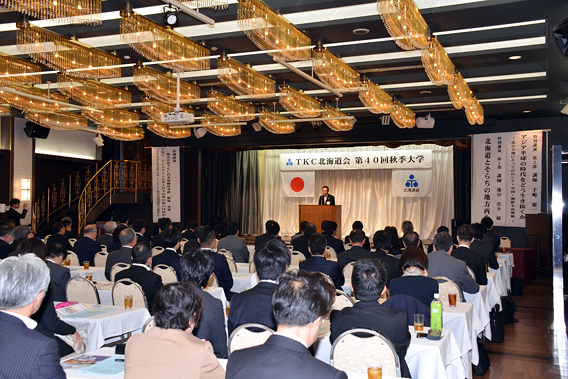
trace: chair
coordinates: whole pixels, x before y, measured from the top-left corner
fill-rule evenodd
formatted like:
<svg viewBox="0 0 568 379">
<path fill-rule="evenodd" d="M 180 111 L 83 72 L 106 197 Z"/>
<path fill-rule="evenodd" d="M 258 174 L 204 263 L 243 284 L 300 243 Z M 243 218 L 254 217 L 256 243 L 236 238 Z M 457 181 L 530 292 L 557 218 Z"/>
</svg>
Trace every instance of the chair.
<svg viewBox="0 0 568 379">
<path fill-rule="evenodd" d="M 152 271 L 157 274 L 161 276 L 162 279 L 162 283 L 165 285 L 171 283 L 177 282 L 178 281 L 176 272 L 172 267 L 165 264 L 159 264 L 154 267 Z"/>
<path fill-rule="evenodd" d="M 106 245 L 103 244 L 99 245 L 101 246 L 101 251 L 107 253 L 108 251 L 108 249 Z"/>
<path fill-rule="evenodd" d="M 144 323 L 142 330 L 142 334 L 143 333 L 156 326 L 155 318 L 156 317 L 152 316 Z"/>
<path fill-rule="evenodd" d="M 226 249 L 221 249 L 217 251 L 220 254 L 222 254 L 234 261 L 234 258 L 233 253 Z"/>
<path fill-rule="evenodd" d="M 329 246 L 327 246 L 326 258 L 331 259 L 337 259 L 337 253 L 333 247 Z"/>
<path fill-rule="evenodd" d="M 119 272 L 129 268 L 132 265 L 125 263 L 117 263 L 111 267 L 110 276 L 112 282 L 114 282 L 115 275 Z"/>
<path fill-rule="evenodd" d="M 113 305 L 118 306 L 124 306 L 124 297 L 127 295 L 132 295 L 133 299 L 133 307 L 148 308 L 147 301 L 145 294 L 140 285 L 136 283 L 129 279 L 125 279 L 118 280 L 113 286 L 112 291 Z"/>
<path fill-rule="evenodd" d="M 296 251 L 292 251 L 291 254 L 291 261 L 290 265 L 295 265 L 295 266 L 299 265 L 300 261 L 306 260 L 305 259 L 305 255 L 300 252 Z"/>
<path fill-rule="evenodd" d="M 108 257 L 109 253 L 101 251 L 97 253 L 96 253 L 94 257 L 94 266 L 97 267 L 105 267 L 106 265 L 106 261 Z"/>
<path fill-rule="evenodd" d="M 227 256 L 224 257 L 226 258 L 230 271 L 233 273 L 237 273 L 238 271 L 238 269 L 236 263 L 233 259 L 231 259 Z"/>
<path fill-rule="evenodd" d="M 351 280 L 353 269 L 354 262 L 349 262 L 344 268 L 342 272 L 344 276 L 345 280 L 345 282 L 350 282 Z"/>
<path fill-rule="evenodd" d="M 439 287 L 439 298 L 445 305 L 449 304 L 448 294 L 452 293 L 456 293 L 458 296 L 460 302 L 463 302 L 463 296 L 459 286 L 455 282 L 448 278 L 443 276 L 437 276 L 433 278 L 438 281 Z"/>
<path fill-rule="evenodd" d="M 216 275 L 213 273 L 210 278 L 207 284 L 207 287 L 219 287 L 219 283 Z"/>
<path fill-rule="evenodd" d="M 408 325 L 414 325 L 414 314 L 424 314 L 424 326 L 430 326 L 430 308 L 424 304 L 416 298 L 409 295 L 402 294 L 398 295 L 395 295 L 386 300 L 382 305 L 395 309 L 402 310 L 406 311 L 407 315 Z"/>
<path fill-rule="evenodd" d="M 180 242 L 180 250 L 183 251 L 184 249 L 185 244 L 189 241 L 187 238 L 182 238 Z"/>
<path fill-rule="evenodd" d="M 256 271 L 256 267 L 254 263 L 254 261 L 251 261 L 249 265 L 249 273 L 255 273 Z"/>
<path fill-rule="evenodd" d="M 500 240 L 500 248 L 511 248 L 511 242 L 510 238 L 506 237 L 501 237 Z"/>
<path fill-rule="evenodd" d="M 348 307 L 352 307 L 355 303 L 355 301 L 348 295 L 344 292 L 340 290 L 336 289 L 336 296 L 333 304 L 331 310 L 341 310 L 344 308 Z"/>
<path fill-rule="evenodd" d="M 247 245 L 247 248 L 249 252 L 249 263 L 253 261 L 253 260 L 255 249 L 254 245 Z"/>
<path fill-rule="evenodd" d="M 48 236 L 47 234 L 43 240 L 41 240 L 45 243 L 43 244 L 47 244 L 47 241 L 51 235 L 52 234 L 48 234 Z"/>
<path fill-rule="evenodd" d="M 400 362 L 394 346 L 390 340 L 379 333 L 372 330 L 360 328 L 355 328 L 341 334 L 335 341 L 332 346 L 330 354 L 330 364 L 337 369 L 348 372 L 359 373 L 367 373 L 367 368 L 369 363 L 382 363 L 383 376 L 394 377 L 400 377 Z M 363 334 L 370 335 L 369 337 L 358 337 L 355 333 L 359 335 Z"/>
<path fill-rule="evenodd" d="M 248 323 L 239 326 L 234 330 L 229 339 L 228 350 L 230 355 L 234 351 L 256 346 L 264 344 L 269 337 L 274 334 L 273 330 L 263 325 L 255 323 Z M 254 329 L 255 331 L 249 330 Z"/>
<path fill-rule="evenodd" d="M 157 247 L 152 248 L 152 256 L 155 256 L 161 253 L 165 250 L 165 248 L 160 246 L 155 246 Z"/>
<path fill-rule="evenodd" d="M 346 250 L 350 250 L 352 247 L 351 243 L 348 243 L 344 245 L 344 249 Z"/>
<path fill-rule="evenodd" d="M 92 282 L 85 278 L 81 276 L 75 276 L 68 281 L 66 285 L 66 295 L 68 301 L 76 301 L 81 303 L 92 304 L 100 304 L 100 300 L 97 289 Z"/>
<path fill-rule="evenodd" d="M 67 259 L 71 260 L 70 261 L 70 266 L 80 266 L 79 258 L 78 257 L 76 253 L 71 251 L 68 251 Z"/>
<path fill-rule="evenodd" d="M 77 239 L 75 238 L 69 238 L 68 240 L 71 246 L 74 247 L 74 245 L 77 241 Z"/>
<path fill-rule="evenodd" d="M 476 280 L 476 276 L 472 269 L 468 266 L 466 266 L 469 273 L 472 277 L 475 281 Z"/>
</svg>

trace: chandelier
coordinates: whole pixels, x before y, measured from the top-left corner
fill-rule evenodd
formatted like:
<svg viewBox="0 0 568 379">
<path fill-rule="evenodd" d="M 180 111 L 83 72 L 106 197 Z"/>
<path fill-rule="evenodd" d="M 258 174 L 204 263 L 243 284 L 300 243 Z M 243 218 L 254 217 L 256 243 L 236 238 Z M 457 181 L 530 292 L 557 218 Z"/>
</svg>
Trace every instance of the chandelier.
<svg viewBox="0 0 568 379">
<path fill-rule="evenodd" d="M 314 58 L 313 63 L 314 69 L 320 79 L 325 83 L 341 92 L 346 92 L 350 89 L 361 87 L 360 76 L 358 71 L 353 68 L 336 56 L 324 48 L 319 48 L 314 50 Z"/>
<path fill-rule="evenodd" d="M 24 115 L 25 119 L 29 120 L 37 124 L 50 129 L 63 130 L 73 130 L 87 128 L 88 124 L 86 119 L 76 114 L 70 113 L 58 113 L 52 112 L 48 113 L 30 112 L 26 112 Z"/>
<path fill-rule="evenodd" d="M 425 49 L 428 47 L 428 26 L 413 0 L 378 0 L 377 4 L 379 13 L 387 31 L 397 45 L 404 50 Z"/>
<path fill-rule="evenodd" d="M 60 23 L 100 25 L 102 22 L 102 0 L 19 0 L 0 0 L 0 5 L 15 11 L 40 19 L 56 19 L 55 21 Z"/>
<path fill-rule="evenodd" d="M 387 114 L 391 112 L 392 108 L 392 97 L 384 91 L 376 84 L 370 80 L 367 79 L 362 83 L 363 89 L 359 91 L 359 98 L 363 104 L 371 113 L 378 114 Z"/>
<path fill-rule="evenodd" d="M 181 3 L 193 8 L 199 9 L 200 8 L 210 8 L 216 11 L 222 10 L 226 10 L 228 7 L 228 0 L 182 0 Z"/>
<path fill-rule="evenodd" d="M 282 106 L 296 117 L 303 118 L 310 118 L 319 116 L 321 112 L 321 105 L 319 101 L 303 93 L 303 91 L 299 91 L 292 88 L 286 84 L 283 84 L 280 88 L 280 94 L 279 101 Z"/>
<path fill-rule="evenodd" d="M 60 112 L 65 106 L 56 103 L 43 100 L 46 99 L 67 103 L 69 99 L 68 97 L 58 93 L 33 87 L 21 86 L 10 86 L 11 89 L 21 93 L 14 93 L 4 90 L 0 90 L 0 101 L 4 102 L 17 109 L 23 112 L 35 112 L 39 113 Z M 25 95 L 31 95 L 31 97 Z"/>
<path fill-rule="evenodd" d="M 415 113 L 408 108 L 403 104 L 398 101 L 394 100 L 393 103 L 393 108 L 390 114 L 391 118 L 397 127 L 402 128 L 411 128 L 415 126 Z"/>
<path fill-rule="evenodd" d="M 167 103 L 176 103 L 177 93 L 177 79 L 171 75 L 165 74 L 153 69 L 140 65 L 136 65 L 133 72 L 134 84 L 148 96 Z M 196 101 L 200 98 L 200 88 L 196 84 L 192 84 L 185 81 L 180 81 L 180 103 L 188 103 Z"/>
<path fill-rule="evenodd" d="M 222 137 L 227 137 L 236 136 L 241 134 L 241 125 L 229 125 L 225 126 L 221 124 L 228 123 L 232 123 L 232 121 L 225 118 L 214 115 L 204 112 L 202 115 L 202 119 L 200 123 L 207 131 L 214 135 Z M 216 124 L 211 126 L 206 126 L 209 124 Z"/>
<path fill-rule="evenodd" d="M 0 105 L 0 115 L 10 115 L 11 113 L 11 111 L 10 106 L 2 105 Z"/>
<path fill-rule="evenodd" d="M 478 100 L 472 95 L 470 99 L 466 102 L 465 107 L 465 111 L 468 122 L 472 125 L 478 124 L 481 125 L 484 123 L 484 112 L 482 107 Z"/>
<path fill-rule="evenodd" d="M 437 86 L 444 85 L 451 85 L 454 81 L 455 67 L 444 48 L 443 48 L 438 39 L 436 37 L 431 38 L 430 45 L 427 49 L 422 50 L 422 63 L 426 73 L 433 84 Z"/>
<path fill-rule="evenodd" d="M 144 138 L 144 129 L 140 127 L 133 127 L 115 128 L 102 125 L 97 127 L 97 132 L 110 138 L 115 140 L 122 141 L 133 141 L 140 140 Z"/>
<path fill-rule="evenodd" d="M 227 96 L 211 89 L 208 94 L 209 99 L 207 105 L 208 109 L 215 113 L 216 115 L 235 121 L 249 121 L 255 119 L 255 110 L 254 106 L 236 99 L 232 96 Z"/>
<path fill-rule="evenodd" d="M 237 20 L 237 24 L 249 39 L 260 49 L 267 52 L 268 55 L 287 61 L 298 61 L 311 59 L 311 41 L 309 37 L 298 29 L 291 23 L 260 0 L 238 0 Z"/>
<path fill-rule="evenodd" d="M 257 71 L 250 67 L 230 58 L 223 54 L 218 60 L 218 78 L 229 88 L 236 93 L 240 95 L 258 95 L 258 97 L 270 97 L 275 91 L 275 80 Z"/>
<path fill-rule="evenodd" d="M 120 109 L 107 109 L 102 112 L 90 111 L 82 110 L 81 115 L 96 123 L 111 128 L 119 128 L 134 127 L 139 124 L 139 114 L 131 111 Z"/>
<path fill-rule="evenodd" d="M 473 95 L 469 87 L 463 78 L 461 74 L 457 73 L 454 76 L 454 80 L 452 84 L 447 86 L 448 93 L 451 101 L 455 109 L 459 109 L 463 108 L 466 104 L 467 100 L 471 98 Z"/>
<path fill-rule="evenodd" d="M 171 125 L 155 121 L 147 123 L 147 129 L 159 136 L 163 138 L 170 139 L 181 139 L 191 137 L 192 134 L 191 127 L 181 127 L 171 128 Z"/>
<path fill-rule="evenodd" d="M 326 118 L 330 118 L 349 117 L 348 115 L 333 107 L 329 105 L 325 105 L 322 109 L 322 115 L 324 123 L 328 126 L 331 130 L 340 132 L 352 130 L 354 125 L 356 121 L 354 117 L 350 119 L 330 119 L 326 120 Z"/>
<path fill-rule="evenodd" d="M 272 133 L 277 134 L 289 134 L 295 132 L 295 123 L 286 117 L 282 116 L 277 112 L 273 112 L 266 110 L 261 110 L 259 118 L 259 123 L 267 130 Z"/>
<path fill-rule="evenodd" d="M 27 61 L 10 56 L 11 55 L 0 54 L 0 75 L 4 76 L 0 78 L 0 86 L 19 85 L 27 84 L 32 85 L 41 83 L 41 76 L 39 73 L 41 70 L 41 66 Z"/>
<path fill-rule="evenodd" d="M 95 79 L 98 78 L 112 78 L 121 76 L 120 63 L 120 58 L 107 52 L 84 45 L 74 40 L 70 40 L 60 35 L 35 26 L 31 25 L 28 20 L 15 24 L 18 28 L 17 35 L 17 42 L 18 48 L 31 56 L 34 61 L 56 70 L 62 71 L 70 75 L 85 78 Z"/>
<path fill-rule="evenodd" d="M 121 38 L 125 42 L 137 52 L 151 61 L 161 62 L 161 66 L 177 71 L 187 72 L 185 71 L 208 70 L 210 67 L 210 50 L 204 46 L 195 42 L 168 28 L 163 27 L 143 16 L 134 12 L 130 3 L 126 3 L 124 9 L 120 12 L 121 18 Z"/>
<path fill-rule="evenodd" d="M 90 80 L 77 78 L 62 74 L 58 74 L 58 90 L 81 104 L 86 105 L 100 109 L 108 109 L 120 105 L 124 105 L 131 104 L 132 100 L 131 92 L 101 82 L 96 80 Z"/>
</svg>

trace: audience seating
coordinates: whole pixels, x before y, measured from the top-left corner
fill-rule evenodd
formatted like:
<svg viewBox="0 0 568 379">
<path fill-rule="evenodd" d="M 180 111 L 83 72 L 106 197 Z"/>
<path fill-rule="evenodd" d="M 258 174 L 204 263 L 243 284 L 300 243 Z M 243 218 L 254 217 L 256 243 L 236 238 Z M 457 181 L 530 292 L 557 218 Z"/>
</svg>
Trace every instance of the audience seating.
<svg viewBox="0 0 568 379">
<path fill-rule="evenodd" d="M 219 283 L 216 275 L 213 273 L 210 278 L 208 282 L 207 287 L 219 287 Z"/>
<path fill-rule="evenodd" d="M 113 283 L 114 281 L 115 275 L 119 272 L 126 269 L 130 267 L 132 265 L 125 263 L 116 263 L 116 264 L 112 266 L 110 273 L 110 278 Z"/>
<path fill-rule="evenodd" d="M 79 259 L 76 253 L 72 251 L 68 251 L 68 254 L 66 259 L 69 259 L 70 261 L 70 266 L 80 266 Z"/>
<path fill-rule="evenodd" d="M 340 290 L 336 289 L 336 297 L 331 310 L 341 310 L 346 307 L 352 307 L 355 303 L 355 301 L 348 295 L 344 292 Z"/>
<path fill-rule="evenodd" d="M 92 304 L 100 304 L 100 301 L 97 289 L 92 282 L 85 278 L 81 276 L 75 276 L 68 281 L 66 285 L 66 295 L 68 301 L 76 301 L 81 303 Z"/>
<path fill-rule="evenodd" d="M 346 283 L 350 282 L 351 280 L 353 269 L 354 262 L 349 262 L 344 268 L 342 273 L 343 273 L 345 280 Z"/>
<path fill-rule="evenodd" d="M 75 238 L 69 238 L 68 240 L 71 246 L 74 247 L 74 246 L 77 241 L 77 239 Z"/>
<path fill-rule="evenodd" d="M 247 323 L 236 328 L 230 336 L 228 347 L 229 354 L 234 351 L 252 347 L 264 344 L 269 337 L 274 334 L 273 330 L 263 325 L 255 323 Z M 249 330 L 251 329 L 256 331 Z"/>
<path fill-rule="evenodd" d="M 100 245 L 101 247 L 101 251 L 105 253 L 108 253 L 108 249 L 106 245 L 102 244 Z"/>
<path fill-rule="evenodd" d="M 327 250 L 326 254 L 332 259 L 337 259 L 337 253 L 333 247 L 329 246 L 327 246 Z"/>
<path fill-rule="evenodd" d="M 476 280 L 476 276 L 473 270 L 468 266 L 466 266 L 470 275 L 471 275 L 474 280 Z"/>
<path fill-rule="evenodd" d="M 160 246 L 155 246 L 157 247 L 152 248 L 152 256 L 155 256 L 159 254 L 165 250 L 166 249 Z"/>
<path fill-rule="evenodd" d="M 155 317 L 153 316 L 151 316 L 145 323 L 143 326 L 142 330 L 142 334 L 143 333 L 156 326 Z"/>
<path fill-rule="evenodd" d="M 105 267 L 106 265 L 106 261 L 108 257 L 109 254 L 106 252 L 101 251 L 101 252 L 96 253 L 94 257 L 94 266 L 97 267 Z"/>
<path fill-rule="evenodd" d="M 256 272 L 256 268 L 255 265 L 253 261 L 251 261 L 249 265 L 249 273 L 254 273 Z"/>
<path fill-rule="evenodd" d="M 165 285 L 171 283 L 177 282 L 178 281 L 176 272 L 172 267 L 165 264 L 159 264 L 154 267 L 152 271 L 157 274 L 161 276 L 162 279 L 162 283 Z"/>
<path fill-rule="evenodd" d="M 124 306 L 124 297 L 127 295 L 133 295 L 133 307 L 148 308 L 147 300 L 141 286 L 129 279 L 124 278 L 118 281 L 113 285 L 112 291 L 113 305 L 118 306 Z"/>
<path fill-rule="evenodd" d="M 438 281 L 439 287 L 439 298 L 441 302 L 445 304 L 449 304 L 448 294 L 452 293 L 457 293 L 457 301 L 463 302 L 462 293 L 459 286 L 455 282 L 448 278 L 443 276 L 437 276 L 433 278 Z"/>
<path fill-rule="evenodd" d="M 292 251 L 291 254 L 291 265 L 296 266 L 298 266 L 300 262 L 301 261 L 305 259 L 305 257 L 301 252 L 297 251 Z"/>
</svg>

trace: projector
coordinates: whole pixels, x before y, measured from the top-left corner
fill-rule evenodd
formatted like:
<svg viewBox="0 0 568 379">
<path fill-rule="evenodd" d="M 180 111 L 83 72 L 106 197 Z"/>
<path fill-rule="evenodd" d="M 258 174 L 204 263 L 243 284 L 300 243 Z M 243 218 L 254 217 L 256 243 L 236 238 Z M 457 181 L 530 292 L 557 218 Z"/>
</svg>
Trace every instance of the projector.
<svg viewBox="0 0 568 379">
<path fill-rule="evenodd" d="M 417 117 L 416 120 L 416 124 L 417 128 L 424 128 L 431 129 L 433 128 L 435 123 L 435 119 L 429 114 L 425 117 Z"/>
<path fill-rule="evenodd" d="M 179 111 L 181 112 L 175 112 L 165 113 L 161 115 L 161 122 L 167 124 L 176 125 L 189 124 L 194 123 L 194 115 L 190 113 Z"/>
</svg>

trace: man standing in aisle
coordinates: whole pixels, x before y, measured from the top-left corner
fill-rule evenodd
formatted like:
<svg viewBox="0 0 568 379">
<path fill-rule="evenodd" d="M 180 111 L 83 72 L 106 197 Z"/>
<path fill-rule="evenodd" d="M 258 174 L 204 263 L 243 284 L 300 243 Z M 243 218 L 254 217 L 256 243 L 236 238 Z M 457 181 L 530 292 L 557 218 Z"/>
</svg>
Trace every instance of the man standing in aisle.
<svg viewBox="0 0 568 379">
<path fill-rule="evenodd" d="M 10 208 L 8 211 L 8 216 L 7 214 L 8 220 L 9 220 L 13 222 L 15 226 L 17 226 L 21 225 L 20 220 L 25 218 L 28 210 L 28 204 L 26 203 L 23 204 L 23 210 L 21 214 L 16 210 L 20 208 L 20 200 L 16 198 L 14 198 L 10 200 Z"/>
<path fill-rule="evenodd" d="M 323 186 L 322 189 L 322 193 L 323 193 L 319 198 L 318 205 L 335 205 L 335 199 L 333 195 L 329 194 L 329 187 L 327 186 Z"/>
</svg>

